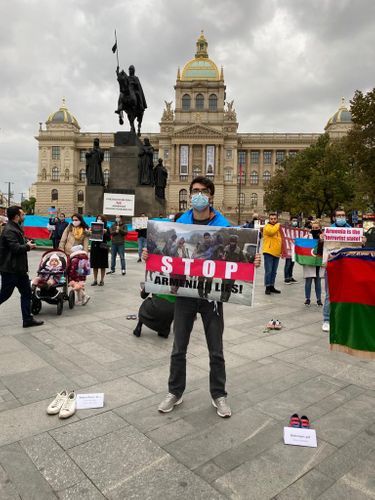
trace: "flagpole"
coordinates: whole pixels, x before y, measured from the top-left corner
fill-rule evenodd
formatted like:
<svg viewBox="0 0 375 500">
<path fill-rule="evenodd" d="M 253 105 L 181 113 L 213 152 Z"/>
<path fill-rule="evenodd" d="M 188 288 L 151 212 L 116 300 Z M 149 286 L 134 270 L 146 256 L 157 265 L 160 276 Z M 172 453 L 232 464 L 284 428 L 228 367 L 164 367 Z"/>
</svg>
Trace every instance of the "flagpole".
<svg viewBox="0 0 375 500">
<path fill-rule="evenodd" d="M 117 65 L 119 68 L 119 55 L 118 46 L 117 37 L 116 28 L 115 31 L 115 39 L 116 49 Z"/>
</svg>

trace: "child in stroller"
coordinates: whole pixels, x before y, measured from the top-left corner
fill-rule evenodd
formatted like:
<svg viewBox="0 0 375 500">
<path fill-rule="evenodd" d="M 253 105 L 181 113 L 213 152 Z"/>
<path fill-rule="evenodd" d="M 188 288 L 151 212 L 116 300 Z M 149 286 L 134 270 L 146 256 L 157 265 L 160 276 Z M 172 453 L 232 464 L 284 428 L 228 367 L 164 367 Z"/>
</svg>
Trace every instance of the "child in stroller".
<svg viewBox="0 0 375 500">
<path fill-rule="evenodd" d="M 90 263 L 88 255 L 81 245 L 72 248 L 72 252 L 70 256 L 70 262 L 68 270 L 68 280 L 69 286 L 75 291 L 75 301 L 77 305 L 86 305 L 90 298 L 90 296 L 85 293 L 85 284 L 86 278 L 90 273 Z"/>
<path fill-rule="evenodd" d="M 59 255 L 54 251 L 53 253 L 49 252 L 45 253 L 42 258 L 38 271 L 38 275 L 32 280 L 32 284 L 34 287 L 45 288 L 57 287 L 57 285 L 66 283 L 66 279 L 64 275 L 67 265 L 65 253 L 63 256 Z M 56 290 L 56 294 L 58 294 L 60 290 Z"/>
</svg>

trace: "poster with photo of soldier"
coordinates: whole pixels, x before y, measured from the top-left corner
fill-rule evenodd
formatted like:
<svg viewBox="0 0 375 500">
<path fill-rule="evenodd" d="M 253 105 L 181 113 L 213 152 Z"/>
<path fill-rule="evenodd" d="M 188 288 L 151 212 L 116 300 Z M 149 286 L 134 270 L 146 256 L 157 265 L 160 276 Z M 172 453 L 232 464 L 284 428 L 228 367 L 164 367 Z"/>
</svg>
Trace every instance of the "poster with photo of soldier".
<svg viewBox="0 0 375 500">
<path fill-rule="evenodd" d="M 146 275 L 145 288 L 146 292 L 190 297 L 225 302 L 229 302 L 251 306 L 253 301 L 255 274 L 254 258 L 258 247 L 259 231 L 254 229 L 219 227 L 213 226 L 156 221 L 148 221 L 147 228 L 147 243 L 148 257 L 146 265 Z"/>
</svg>

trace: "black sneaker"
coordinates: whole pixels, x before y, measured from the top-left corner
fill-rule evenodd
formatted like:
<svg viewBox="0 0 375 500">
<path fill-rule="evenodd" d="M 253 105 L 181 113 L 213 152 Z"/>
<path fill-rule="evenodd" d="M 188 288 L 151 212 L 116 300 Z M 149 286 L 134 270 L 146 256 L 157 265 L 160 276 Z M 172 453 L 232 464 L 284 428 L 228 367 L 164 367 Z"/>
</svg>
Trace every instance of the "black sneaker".
<svg viewBox="0 0 375 500">
<path fill-rule="evenodd" d="M 137 263 L 141 262 L 143 260 L 140 258 L 138 258 Z"/>
<path fill-rule="evenodd" d="M 281 292 L 282 291 L 278 290 L 273 286 L 270 287 L 270 292 L 273 293 L 280 294 Z"/>
<path fill-rule="evenodd" d="M 116 273 L 115 272 L 115 270 L 111 270 L 105 273 L 108 275 Z"/>
<path fill-rule="evenodd" d="M 272 294 L 271 293 L 270 287 L 268 285 L 265 290 L 265 294 L 268 295 Z"/>
<path fill-rule="evenodd" d="M 296 283 L 300 283 L 298 281 L 293 278 L 290 279 L 290 283 L 293 283 L 291 284 Z"/>
<path fill-rule="evenodd" d="M 284 282 L 286 284 L 291 284 L 292 282 L 293 281 L 289 278 L 287 279 L 285 279 Z"/>
<path fill-rule="evenodd" d="M 323 306 L 323 304 L 321 300 L 318 300 L 317 302 L 317 306 Z"/>
<path fill-rule="evenodd" d="M 305 306 L 310 307 L 311 302 L 310 299 L 306 299 L 304 303 L 304 305 L 307 305 Z"/>
<path fill-rule="evenodd" d="M 40 326 L 44 324 L 44 321 L 38 321 L 33 318 L 29 320 L 23 322 L 23 328 L 33 327 L 38 326 Z"/>
</svg>

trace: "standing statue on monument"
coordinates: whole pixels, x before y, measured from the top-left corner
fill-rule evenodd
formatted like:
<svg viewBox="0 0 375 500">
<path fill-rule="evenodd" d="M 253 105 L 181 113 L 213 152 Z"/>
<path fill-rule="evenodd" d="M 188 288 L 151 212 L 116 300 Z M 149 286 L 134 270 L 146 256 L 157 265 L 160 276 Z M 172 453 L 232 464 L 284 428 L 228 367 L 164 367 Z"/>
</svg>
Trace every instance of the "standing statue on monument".
<svg viewBox="0 0 375 500">
<path fill-rule="evenodd" d="M 153 171 L 154 180 L 155 188 L 155 194 L 157 198 L 165 200 L 165 190 L 167 182 L 168 174 L 167 170 L 163 164 L 163 160 L 159 157 L 158 162 Z"/>
<path fill-rule="evenodd" d="M 104 154 L 103 150 L 99 146 L 99 139 L 95 138 L 93 142 L 93 148 L 85 154 L 86 160 L 86 173 L 87 185 L 98 185 L 105 186 L 104 178 L 101 165 L 104 158 Z"/>
<path fill-rule="evenodd" d="M 147 185 L 152 186 L 154 185 L 153 166 L 153 158 L 154 150 L 150 143 L 149 138 L 144 138 L 144 142 L 142 146 L 141 145 L 139 149 L 138 174 L 138 181 L 140 185 Z"/>
</svg>

